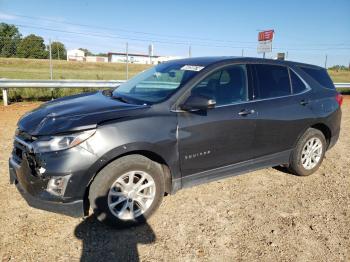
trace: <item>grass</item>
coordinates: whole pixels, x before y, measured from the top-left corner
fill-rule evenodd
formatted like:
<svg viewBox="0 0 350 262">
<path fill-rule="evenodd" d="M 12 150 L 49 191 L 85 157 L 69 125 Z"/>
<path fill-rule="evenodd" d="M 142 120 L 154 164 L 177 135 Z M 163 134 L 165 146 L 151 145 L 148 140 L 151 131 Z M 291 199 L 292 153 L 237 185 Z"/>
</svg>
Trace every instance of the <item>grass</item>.
<svg viewBox="0 0 350 262">
<path fill-rule="evenodd" d="M 126 64 L 108 63 L 97 63 L 75 62 L 61 61 L 53 60 L 53 79 L 74 79 L 97 80 L 121 80 L 126 78 Z M 19 79 L 50 79 L 49 60 L 9 58 L 0 58 L 0 78 Z M 45 100 L 87 91 L 92 89 L 61 89 L 57 90 L 43 89 L 9 89 L 9 97 L 10 101 L 34 100 Z M 350 70 L 341 70 L 337 71 L 333 70 L 329 70 L 329 74 L 334 82 L 350 82 Z M 150 67 L 150 65 L 129 64 L 129 77 L 130 77 Z"/>
<path fill-rule="evenodd" d="M 108 63 L 97 63 L 75 62 L 61 61 L 53 60 L 53 79 L 59 80 L 62 79 L 73 79 L 96 80 L 121 80 L 126 79 L 126 64 Z M 50 79 L 49 60 L 9 58 L 0 58 L 0 78 L 19 79 Z M 45 100 L 93 90 L 91 89 L 43 89 L 36 89 L 26 88 L 24 89 L 9 89 L 9 100 L 12 101 Z M 130 77 L 150 67 L 150 65 L 129 64 L 129 77 Z"/>
<path fill-rule="evenodd" d="M 339 71 L 333 70 L 328 70 L 329 74 L 334 82 L 338 82 L 339 83 L 344 82 L 349 83 L 350 81 L 350 70 L 337 70 Z"/>
<path fill-rule="evenodd" d="M 73 62 L 53 60 L 53 79 L 74 79 L 97 80 L 112 80 L 114 79 L 121 80 L 126 78 L 126 64 L 108 63 L 97 63 L 77 62 Z M 50 79 L 49 60 L 30 59 L 8 58 L 0 58 L 0 75 L 2 78 L 17 79 Z M 132 76 L 150 67 L 149 65 L 129 64 L 129 76 Z"/>
<path fill-rule="evenodd" d="M 339 88 L 338 90 L 337 88 L 337 91 L 344 95 L 350 95 L 350 89 Z"/>
</svg>

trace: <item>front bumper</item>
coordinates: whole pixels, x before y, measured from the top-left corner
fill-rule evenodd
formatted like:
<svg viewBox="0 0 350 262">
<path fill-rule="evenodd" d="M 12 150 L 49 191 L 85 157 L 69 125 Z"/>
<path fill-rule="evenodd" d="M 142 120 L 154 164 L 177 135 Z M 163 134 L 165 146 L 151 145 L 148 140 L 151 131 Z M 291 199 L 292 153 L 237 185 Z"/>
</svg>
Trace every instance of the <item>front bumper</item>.
<svg viewBox="0 0 350 262">
<path fill-rule="evenodd" d="M 32 175 L 26 159 L 23 159 L 21 164 L 16 163 L 16 161 L 11 157 L 9 160 L 9 167 L 10 183 L 15 184 L 17 188 L 29 206 L 40 209 L 52 212 L 63 214 L 70 216 L 76 217 L 80 217 L 84 216 L 84 204 L 83 200 L 65 201 L 56 197 L 51 195 L 50 193 L 46 191 L 47 180 L 33 176 Z"/>
</svg>

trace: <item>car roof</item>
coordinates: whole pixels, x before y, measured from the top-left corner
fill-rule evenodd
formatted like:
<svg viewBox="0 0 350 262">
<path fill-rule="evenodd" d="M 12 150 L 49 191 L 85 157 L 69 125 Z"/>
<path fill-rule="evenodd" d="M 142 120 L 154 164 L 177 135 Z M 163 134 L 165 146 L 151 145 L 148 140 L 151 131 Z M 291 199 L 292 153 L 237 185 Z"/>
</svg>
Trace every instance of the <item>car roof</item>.
<svg viewBox="0 0 350 262">
<path fill-rule="evenodd" d="M 314 65 L 297 62 L 292 61 L 278 60 L 260 58 L 248 57 L 223 56 L 210 56 L 206 57 L 196 57 L 190 58 L 180 59 L 169 61 L 170 63 L 173 62 L 177 62 L 182 64 L 191 65 L 202 66 L 206 67 L 214 64 L 223 62 L 248 63 L 264 63 L 280 65 L 286 65 L 290 66 L 292 65 L 312 67 L 320 69 L 321 67 Z"/>
</svg>

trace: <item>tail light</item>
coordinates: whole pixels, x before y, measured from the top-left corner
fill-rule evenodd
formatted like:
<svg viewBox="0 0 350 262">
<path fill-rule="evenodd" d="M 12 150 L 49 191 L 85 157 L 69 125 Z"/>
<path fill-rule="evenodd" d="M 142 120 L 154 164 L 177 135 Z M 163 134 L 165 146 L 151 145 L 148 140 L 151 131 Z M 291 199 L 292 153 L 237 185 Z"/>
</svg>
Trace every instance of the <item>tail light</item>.
<svg viewBox="0 0 350 262">
<path fill-rule="evenodd" d="M 337 104 L 338 102 L 339 107 L 341 107 L 343 102 L 343 96 L 339 93 L 337 93 L 336 98 Z"/>
</svg>

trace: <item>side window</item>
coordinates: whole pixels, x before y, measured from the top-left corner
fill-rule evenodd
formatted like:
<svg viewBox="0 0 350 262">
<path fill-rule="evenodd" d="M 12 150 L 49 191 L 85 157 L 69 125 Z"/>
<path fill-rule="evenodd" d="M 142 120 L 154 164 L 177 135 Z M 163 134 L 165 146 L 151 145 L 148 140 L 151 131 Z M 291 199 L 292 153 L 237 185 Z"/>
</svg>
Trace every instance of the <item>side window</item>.
<svg viewBox="0 0 350 262">
<path fill-rule="evenodd" d="M 306 87 L 304 83 L 300 78 L 299 76 L 295 74 L 292 70 L 289 70 L 291 79 L 293 93 L 295 94 L 300 93 L 306 90 Z"/>
<path fill-rule="evenodd" d="M 283 66 L 263 64 L 255 64 L 255 81 L 254 98 L 259 99 L 270 98 L 288 95 L 292 94 L 291 93 L 291 89 L 288 71 L 287 67 Z"/>
<path fill-rule="evenodd" d="M 300 67 L 301 71 L 302 70 L 310 76 L 321 85 L 327 88 L 331 89 L 335 89 L 335 87 L 333 83 L 326 70 L 325 69 L 321 69 L 305 67 Z"/>
<path fill-rule="evenodd" d="M 215 99 L 217 106 L 224 105 L 228 105 L 233 103 L 247 100 L 247 74 L 245 65 L 234 65 L 225 68 L 221 70 L 214 72 L 193 88 L 191 93 L 208 97 L 208 98 Z"/>
</svg>

